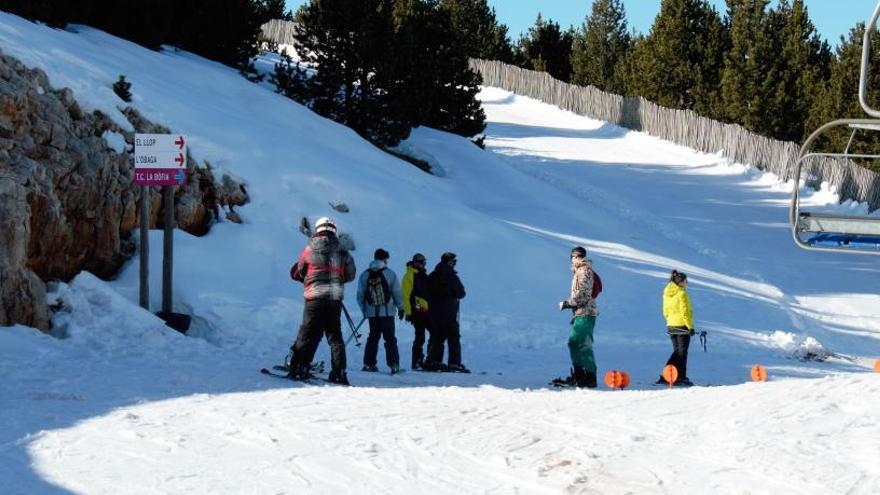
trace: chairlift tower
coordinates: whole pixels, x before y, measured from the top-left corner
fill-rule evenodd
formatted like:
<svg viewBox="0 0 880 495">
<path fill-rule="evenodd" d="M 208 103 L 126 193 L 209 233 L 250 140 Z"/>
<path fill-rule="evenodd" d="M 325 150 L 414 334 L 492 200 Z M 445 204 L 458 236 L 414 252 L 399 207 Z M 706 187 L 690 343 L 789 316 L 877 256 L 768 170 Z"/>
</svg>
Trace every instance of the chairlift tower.
<svg viewBox="0 0 880 495">
<path fill-rule="evenodd" d="M 867 96 L 867 85 L 872 36 L 876 33 L 876 24 L 880 15 L 880 0 L 865 28 L 860 71 L 859 101 L 862 108 L 870 118 L 839 119 L 822 125 L 807 138 L 800 150 L 793 174 L 794 185 L 790 213 L 790 222 L 795 243 L 802 248 L 810 250 L 880 255 L 880 216 L 839 215 L 806 211 L 800 203 L 799 190 L 800 182 L 805 163 L 812 160 L 830 159 L 838 162 L 837 167 L 854 163 L 861 166 L 872 163 L 880 165 L 880 155 L 875 151 L 860 153 L 853 152 L 852 147 L 858 133 L 866 135 L 880 133 L 880 111 L 870 107 Z M 833 128 L 845 128 L 850 134 L 846 147 L 840 152 L 811 151 L 811 146 L 823 135 Z"/>
</svg>

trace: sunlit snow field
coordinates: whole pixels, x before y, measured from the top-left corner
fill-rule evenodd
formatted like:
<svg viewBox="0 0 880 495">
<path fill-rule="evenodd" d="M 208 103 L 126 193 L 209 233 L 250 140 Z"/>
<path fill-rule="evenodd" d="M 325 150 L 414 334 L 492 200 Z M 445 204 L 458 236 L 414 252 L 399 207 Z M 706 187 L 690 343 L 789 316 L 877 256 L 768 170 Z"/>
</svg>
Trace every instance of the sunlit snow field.
<svg viewBox="0 0 880 495">
<path fill-rule="evenodd" d="M 0 493 L 321 493 L 332 494 L 595 493 L 880 494 L 880 375 L 869 371 L 880 354 L 879 259 L 807 252 L 795 247 L 787 224 L 790 186 L 745 164 L 730 164 L 720 154 L 704 154 L 488 87 L 479 95 L 489 118 L 485 151 L 456 136 L 420 127 L 402 147 L 443 171 L 434 177 L 377 149 L 357 135 L 221 65 L 175 49 L 153 52 L 93 29 L 53 30 L 0 12 L 0 50 L 46 72 L 53 88 L 70 87 L 85 110 L 101 110 L 129 129 L 111 85 L 121 73 L 132 83 L 133 105 L 151 119 L 187 136 L 192 156 L 246 182 L 253 202 L 238 210 L 246 223 L 219 222 L 205 238 L 175 234 L 175 309 L 195 316 L 189 337 L 183 337 L 137 306 L 137 258 L 111 283 L 84 273 L 68 283 L 53 284 L 51 298 L 66 306 L 54 319 L 56 338 L 19 326 L 0 330 Z M 376 247 L 386 248 L 399 275 L 413 252 L 423 252 L 432 267 L 444 250 L 458 253 L 458 270 L 468 292 L 461 309 L 463 359 L 474 374 L 361 373 L 362 347 L 348 346 L 350 388 L 302 384 L 261 376 L 258 369 L 281 361 L 296 333 L 302 309 L 301 287 L 287 273 L 305 242 L 297 223 L 329 214 L 354 238 L 359 271 L 367 266 Z M 595 345 L 599 370 L 626 369 L 633 381 L 629 390 L 554 390 L 547 381 L 568 372 L 568 318 L 556 306 L 569 292 L 568 253 L 575 244 L 585 246 L 603 280 Z M 688 374 L 700 387 L 670 390 L 652 385 L 671 350 L 660 311 L 660 293 L 673 267 L 688 273 L 697 329 L 709 331 L 708 353 L 692 342 Z M 804 192 L 807 202 L 829 210 L 864 210 L 864 205 L 838 205 L 832 188 Z M 153 310 L 159 310 L 161 259 L 157 251 L 151 260 Z M 409 362 L 412 328 L 397 325 L 402 363 Z M 749 368 L 758 362 L 768 368 L 768 383 L 749 383 Z M 352 211 L 341 215 L 329 206 L 344 201 Z M 350 285 L 345 300 L 360 320 Z M 330 361 L 325 343 L 316 359 Z M 155 231 L 150 243 L 160 246 L 161 232 Z"/>
</svg>

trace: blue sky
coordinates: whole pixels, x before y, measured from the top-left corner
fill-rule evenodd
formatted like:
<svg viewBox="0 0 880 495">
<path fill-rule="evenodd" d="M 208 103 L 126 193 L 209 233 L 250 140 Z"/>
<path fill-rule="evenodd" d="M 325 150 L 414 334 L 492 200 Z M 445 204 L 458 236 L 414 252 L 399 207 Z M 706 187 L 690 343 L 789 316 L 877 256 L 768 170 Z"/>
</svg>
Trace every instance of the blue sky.
<svg viewBox="0 0 880 495">
<path fill-rule="evenodd" d="M 508 26 L 511 37 L 514 41 L 532 25 L 539 12 L 546 18 L 552 19 L 564 27 L 571 25 L 580 26 L 589 12 L 592 2 L 588 0 L 488 0 L 489 4 L 494 7 L 499 21 Z M 834 46 L 838 43 L 839 37 L 844 34 L 859 21 L 867 21 L 876 5 L 875 0 L 806 0 L 810 15 L 820 34 Z M 646 34 L 660 8 L 661 0 L 624 0 L 629 26 Z M 709 0 L 722 13 L 726 11 L 726 0 Z M 287 0 L 288 7 L 293 9 L 306 2 L 306 0 Z"/>
</svg>

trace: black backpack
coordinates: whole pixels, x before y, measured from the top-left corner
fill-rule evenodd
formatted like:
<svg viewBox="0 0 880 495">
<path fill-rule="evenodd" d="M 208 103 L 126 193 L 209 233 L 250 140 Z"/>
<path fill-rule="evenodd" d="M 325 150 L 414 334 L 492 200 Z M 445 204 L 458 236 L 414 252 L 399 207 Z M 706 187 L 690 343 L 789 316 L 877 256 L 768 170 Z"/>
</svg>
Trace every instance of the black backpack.
<svg viewBox="0 0 880 495">
<path fill-rule="evenodd" d="M 386 279 L 383 274 L 384 268 L 379 270 L 369 270 L 368 274 L 365 298 L 366 302 L 370 305 L 378 307 L 387 305 L 390 301 L 390 290 Z"/>
</svg>

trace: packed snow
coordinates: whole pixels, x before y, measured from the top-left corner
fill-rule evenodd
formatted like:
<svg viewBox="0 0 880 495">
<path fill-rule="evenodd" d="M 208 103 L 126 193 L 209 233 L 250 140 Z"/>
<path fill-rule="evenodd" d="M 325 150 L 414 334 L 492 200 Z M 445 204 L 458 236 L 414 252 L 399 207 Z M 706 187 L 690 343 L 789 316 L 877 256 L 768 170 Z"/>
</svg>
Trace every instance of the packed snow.
<svg viewBox="0 0 880 495">
<path fill-rule="evenodd" d="M 376 148 L 348 130 L 218 64 L 170 47 L 157 53 L 84 26 L 59 31 L 0 12 L 0 49 L 47 73 L 53 88 L 70 87 L 85 110 L 100 110 L 129 129 L 111 86 L 121 73 L 132 83 L 133 104 L 147 117 L 187 136 L 193 156 L 245 181 L 253 202 L 238 210 L 246 223 L 218 222 L 206 237 L 175 233 L 175 310 L 193 315 L 193 329 L 184 337 L 138 306 L 137 257 L 111 282 L 84 272 L 68 283 L 52 283 L 49 298 L 57 309 L 51 336 L 23 326 L 0 328 L 0 477 L 3 493 L 384 493 L 621 493 L 880 494 L 880 374 L 870 371 L 880 352 L 880 297 L 877 293 L 878 259 L 802 251 L 794 246 L 787 223 L 790 184 L 717 154 L 704 154 L 490 87 L 479 94 L 489 119 L 485 152 L 461 137 L 420 127 L 400 148 L 443 170 L 435 177 Z M 461 310 L 463 358 L 474 374 L 361 372 L 362 347 L 348 346 L 350 388 L 305 384 L 262 376 L 258 369 L 282 361 L 297 330 L 302 308 L 301 288 L 287 273 L 305 243 L 298 221 L 330 215 L 355 239 L 358 270 L 365 269 L 376 247 L 386 248 L 399 275 L 414 252 L 426 253 L 431 267 L 445 250 L 458 253 L 458 271 L 468 291 Z M 625 369 L 633 379 L 628 390 L 554 390 L 547 381 L 568 372 L 568 314 L 556 310 L 570 289 L 569 250 L 583 244 L 603 280 L 595 347 L 600 372 Z M 709 331 L 707 352 L 692 342 L 688 373 L 700 387 L 670 390 L 652 385 L 671 350 L 660 311 L 661 292 L 673 267 L 688 273 L 697 329 Z M 806 202 L 827 210 L 864 210 L 864 205 L 838 204 L 832 187 L 804 192 Z M 160 309 L 161 254 L 151 254 L 152 310 Z M 409 362 L 412 328 L 400 322 L 397 330 L 402 363 Z M 748 370 L 757 362 L 768 368 L 769 382 L 751 384 Z M 357 318 L 353 286 L 347 286 L 345 299 Z M 106 135 L 109 145 L 121 148 L 121 135 Z M 330 209 L 338 201 L 350 206 L 350 214 Z M 162 232 L 154 231 L 150 243 L 159 247 Z M 326 343 L 316 359 L 329 361 Z"/>
</svg>

